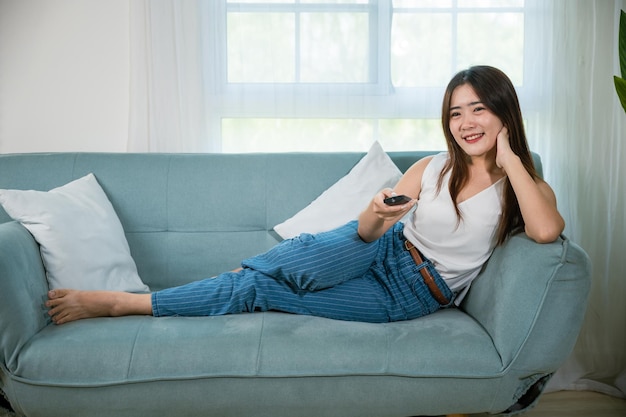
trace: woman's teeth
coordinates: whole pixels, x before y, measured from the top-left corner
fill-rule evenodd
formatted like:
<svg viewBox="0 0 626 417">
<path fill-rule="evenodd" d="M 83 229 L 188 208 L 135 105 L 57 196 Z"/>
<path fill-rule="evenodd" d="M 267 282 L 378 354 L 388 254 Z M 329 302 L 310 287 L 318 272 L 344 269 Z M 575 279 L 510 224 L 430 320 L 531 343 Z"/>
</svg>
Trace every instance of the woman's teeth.
<svg viewBox="0 0 626 417">
<path fill-rule="evenodd" d="M 466 137 L 463 139 L 467 142 L 473 142 L 481 138 L 484 135 L 481 133 L 479 134 L 477 134 Z"/>
</svg>

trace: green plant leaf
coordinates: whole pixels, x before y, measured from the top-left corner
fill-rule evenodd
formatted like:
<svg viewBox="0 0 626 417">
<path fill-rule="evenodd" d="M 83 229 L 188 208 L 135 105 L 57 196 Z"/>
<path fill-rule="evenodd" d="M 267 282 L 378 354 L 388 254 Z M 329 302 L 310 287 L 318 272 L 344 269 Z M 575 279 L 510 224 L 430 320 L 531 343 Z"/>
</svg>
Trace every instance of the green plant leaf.
<svg viewBox="0 0 626 417">
<path fill-rule="evenodd" d="M 625 113 L 626 111 L 626 79 L 620 78 L 616 76 L 614 76 L 614 82 L 616 91 L 620 100 L 621 104 L 624 109 Z"/>
<path fill-rule="evenodd" d="M 620 65 L 622 79 L 626 79 L 626 13 L 622 9 L 620 16 L 619 32 L 618 45 L 618 49 Z"/>
</svg>

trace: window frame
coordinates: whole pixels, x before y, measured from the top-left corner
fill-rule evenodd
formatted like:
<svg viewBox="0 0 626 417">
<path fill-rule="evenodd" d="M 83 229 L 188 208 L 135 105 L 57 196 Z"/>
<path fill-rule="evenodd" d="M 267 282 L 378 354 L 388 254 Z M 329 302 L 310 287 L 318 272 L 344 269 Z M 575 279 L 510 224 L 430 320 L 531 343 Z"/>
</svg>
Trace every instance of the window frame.
<svg viewBox="0 0 626 417">
<path fill-rule="evenodd" d="M 428 87 L 397 87 L 392 85 L 390 40 L 394 9 L 392 0 L 372 0 L 370 5 L 339 5 L 333 4 L 315 5 L 294 3 L 290 4 L 272 4 L 272 10 L 292 11 L 298 8 L 300 12 L 343 10 L 370 10 L 370 27 L 375 26 L 375 30 L 370 30 L 370 83 L 229 83 L 227 77 L 227 52 L 226 25 L 228 12 L 266 10 L 267 5 L 241 4 L 228 4 L 226 0 L 216 0 L 203 3 L 203 14 L 208 20 L 203 36 L 208 43 L 208 52 L 204 56 L 209 131 L 212 138 L 211 150 L 221 151 L 221 120 L 225 118 L 300 118 L 403 119 L 441 119 L 441 100 L 446 86 Z M 452 0 L 452 7 L 418 8 L 419 12 L 430 13 L 453 13 L 453 20 L 461 13 L 496 11 L 502 13 L 514 11 L 524 13 L 524 64 L 522 85 L 515 85 L 521 102 L 529 95 L 527 50 L 529 46 L 528 19 L 527 11 L 535 0 L 526 0 L 522 7 L 480 7 L 457 9 L 457 0 Z M 456 48 L 457 28 L 456 23 L 452 25 L 453 47 Z M 453 48 L 451 63 L 453 69 L 457 64 L 457 54 Z M 396 13 L 414 9 L 396 8 Z M 301 96 L 307 98 L 299 101 L 293 97 Z"/>
</svg>

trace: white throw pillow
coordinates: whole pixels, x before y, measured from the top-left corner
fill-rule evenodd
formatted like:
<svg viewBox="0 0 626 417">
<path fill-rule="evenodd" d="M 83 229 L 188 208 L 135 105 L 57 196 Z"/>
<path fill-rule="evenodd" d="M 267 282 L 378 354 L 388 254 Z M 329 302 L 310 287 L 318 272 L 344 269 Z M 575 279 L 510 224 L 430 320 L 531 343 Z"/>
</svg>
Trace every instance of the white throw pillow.
<svg viewBox="0 0 626 417">
<path fill-rule="evenodd" d="M 393 188 L 403 175 L 378 142 L 375 142 L 365 156 L 352 168 L 350 172 L 325 191 L 306 207 L 284 222 L 275 226 L 274 230 L 284 239 L 295 237 L 302 233 L 316 233 L 333 229 L 357 218 L 370 202 L 374 195 L 384 188 Z"/>
<path fill-rule="evenodd" d="M 40 246 L 40 250 L 45 268 L 50 289 L 66 288 L 86 290 L 112 290 L 134 292 L 145 292 L 150 290 L 140 279 L 120 222 L 110 202 L 92 173 L 84 177 L 47 192 L 30 190 L 0 190 L 0 203 L 11 217 L 28 229 Z"/>
</svg>

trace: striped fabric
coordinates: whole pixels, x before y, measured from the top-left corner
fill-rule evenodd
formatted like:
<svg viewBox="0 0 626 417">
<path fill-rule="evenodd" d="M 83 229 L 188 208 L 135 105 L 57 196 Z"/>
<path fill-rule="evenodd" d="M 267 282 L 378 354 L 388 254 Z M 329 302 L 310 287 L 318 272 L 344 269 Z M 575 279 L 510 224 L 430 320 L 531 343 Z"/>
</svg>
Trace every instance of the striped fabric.
<svg viewBox="0 0 626 417">
<path fill-rule="evenodd" d="M 353 221 L 334 230 L 317 234 L 303 234 L 296 238 L 285 240 L 267 252 L 243 261 L 243 271 L 229 272 L 207 279 L 153 293 L 152 297 L 153 315 L 158 316 L 207 316 L 271 310 L 351 321 L 384 322 L 412 319 L 432 313 L 441 307 L 432 296 L 421 278 L 418 267 L 404 247 L 403 225 L 399 223 L 378 240 L 371 243 L 362 242 L 357 233 L 357 222 Z M 429 268 L 443 294 L 452 299 L 452 293 L 429 261 L 425 260 L 425 267 Z"/>
</svg>

